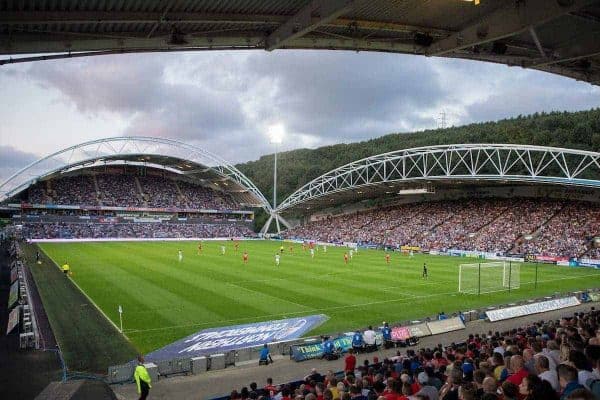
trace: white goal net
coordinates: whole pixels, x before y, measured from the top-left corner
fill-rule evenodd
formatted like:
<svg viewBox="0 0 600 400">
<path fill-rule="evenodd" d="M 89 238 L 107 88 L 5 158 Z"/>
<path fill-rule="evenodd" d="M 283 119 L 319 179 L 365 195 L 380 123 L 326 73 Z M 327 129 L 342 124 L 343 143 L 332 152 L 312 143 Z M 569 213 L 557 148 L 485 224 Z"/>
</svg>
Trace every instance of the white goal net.
<svg viewBox="0 0 600 400">
<path fill-rule="evenodd" d="M 479 294 L 520 288 L 520 264 L 514 262 L 501 261 L 497 262 L 487 262 L 468 264 L 461 264 L 459 267 L 459 285 L 458 289 L 459 293 Z"/>
</svg>

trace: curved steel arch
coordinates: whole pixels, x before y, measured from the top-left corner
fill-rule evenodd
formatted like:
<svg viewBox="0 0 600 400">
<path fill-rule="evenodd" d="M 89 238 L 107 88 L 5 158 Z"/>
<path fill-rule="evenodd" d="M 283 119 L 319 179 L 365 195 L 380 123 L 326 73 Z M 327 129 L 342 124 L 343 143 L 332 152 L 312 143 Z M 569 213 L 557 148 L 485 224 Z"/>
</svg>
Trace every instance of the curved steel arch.
<svg viewBox="0 0 600 400">
<path fill-rule="evenodd" d="M 582 186 L 600 188 L 600 153 L 596 152 L 537 146 L 502 144 L 460 144 L 454 145 L 431 146 L 395 151 L 372 156 L 345 165 L 330 171 L 311 181 L 285 199 L 276 209 L 277 214 L 302 203 L 335 193 L 383 183 L 443 180 L 474 180 L 511 181 Z"/>
<path fill-rule="evenodd" d="M 82 168 L 106 158 L 114 158 L 120 155 L 154 155 L 171 157 L 203 165 L 225 178 L 229 178 L 251 192 L 260 202 L 262 207 L 269 212 L 273 209 L 264 196 L 251 180 L 235 167 L 218 156 L 203 149 L 181 142 L 169 139 L 139 136 L 141 137 L 119 137 L 100 139 L 86 142 L 66 148 L 35 161 L 14 174 L 0 185 L 0 201 L 16 194 L 43 178 L 57 172 L 72 169 Z"/>
</svg>

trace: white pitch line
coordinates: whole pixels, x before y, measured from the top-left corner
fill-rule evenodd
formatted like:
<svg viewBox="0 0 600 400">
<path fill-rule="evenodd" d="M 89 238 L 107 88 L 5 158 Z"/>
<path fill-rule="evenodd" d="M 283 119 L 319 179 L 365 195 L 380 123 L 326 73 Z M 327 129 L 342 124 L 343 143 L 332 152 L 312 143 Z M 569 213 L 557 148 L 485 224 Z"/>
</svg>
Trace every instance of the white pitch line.
<svg viewBox="0 0 600 400">
<path fill-rule="evenodd" d="M 379 301 L 338 306 L 311 309 L 303 311 L 282 313 L 264 315 L 225 320 L 221 320 L 205 323 L 200 323 L 166 326 L 156 328 L 142 329 L 135 330 L 137 329 L 126 330 L 130 333 L 138 333 L 152 331 L 157 331 L 181 328 L 198 327 L 208 325 L 214 325 L 215 323 L 238 322 L 255 319 L 259 319 L 295 315 L 302 314 L 308 311 L 316 312 L 320 312 L 360 307 L 379 304 L 400 303 L 410 301 L 415 301 L 426 298 L 450 295 L 458 293 L 456 290 L 451 292 L 439 293 L 421 296 L 416 296 L 412 298 L 403 298 L 391 299 Z M 587 277 L 596 276 L 600 276 L 600 274 L 596 273 L 594 274 L 581 275 L 576 277 L 567 277 L 537 281 L 540 282 L 545 282 L 567 280 L 577 279 Z M 528 282 L 521 286 L 534 284 L 534 282 Z"/>
<path fill-rule="evenodd" d="M 298 306 L 311 310 L 309 306 L 304 305 L 272 295 L 258 291 L 241 286 L 231 283 L 226 283 L 229 285 L 234 286 L 241 289 L 257 294 L 261 296 L 270 297 Z"/>
</svg>

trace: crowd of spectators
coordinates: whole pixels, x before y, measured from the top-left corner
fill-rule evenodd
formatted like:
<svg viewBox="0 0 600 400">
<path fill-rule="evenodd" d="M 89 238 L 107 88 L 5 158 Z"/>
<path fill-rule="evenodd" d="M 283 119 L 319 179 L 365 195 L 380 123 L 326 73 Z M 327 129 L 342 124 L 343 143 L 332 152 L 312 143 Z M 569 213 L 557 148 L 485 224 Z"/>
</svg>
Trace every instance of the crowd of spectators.
<svg viewBox="0 0 600 400">
<path fill-rule="evenodd" d="M 133 223 L 29 223 L 23 225 L 21 233 L 24 238 L 29 239 L 79 238 L 187 238 L 236 237 L 252 237 L 256 235 L 247 225 L 230 223 L 226 224 L 162 223 Z"/>
<path fill-rule="evenodd" d="M 34 203 L 43 204 L 50 203 L 66 205 L 97 205 L 99 201 L 97 192 L 94 185 L 92 177 L 87 175 L 66 177 L 45 182 L 32 186 L 29 190 L 29 202 Z"/>
<path fill-rule="evenodd" d="M 505 252 L 511 249 L 522 235 L 530 234 L 547 221 L 557 212 L 561 209 L 563 203 L 555 201 L 536 200 L 528 199 L 523 199 L 519 202 L 518 207 L 506 207 L 501 215 L 490 223 L 482 228 L 475 236 L 471 237 L 464 241 L 466 250 L 477 250 L 489 252 Z"/>
<path fill-rule="evenodd" d="M 591 203 L 535 199 L 476 199 L 410 204 L 328 217 L 324 220 L 314 221 L 287 231 L 284 235 L 289 238 L 334 242 L 345 242 L 396 247 L 405 245 L 418 246 L 426 250 L 441 250 L 456 249 L 503 253 L 528 253 L 554 256 L 579 257 L 590 250 L 592 238 L 600 235 L 600 205 Z"/>
<path fill-rule="evenodd" d="M 227 193 L 222 193 L 203 186 L 183 181 L 177 181 L 168 177 L 150 175 L 146 176 L 139 176 L 123 174 L 96 174 L 65 177 L 40 183 L 31 187 L 28 192 L 28 202 L 38 204 L 76 205 L 87 206 L 132 207 L 198 209 L 235 210 L 240 208 L 239 204 Z"/>
<path fill-rule="evenodd" d="M 553 400 L 600 400 L 600 313 L 593 309 L 587 313 L 577 313 L 572 317 L 532 323 L 509 331 L 469 335 L 463 343 L 425 348 L 415 351 L 411 349 L 380 361 L 377 357 L 357 365 L 356 356 L 350 353 L 344 358 L 344 374 L 336 373 L 331 370 L 322 375 L 315 369 L 295 384 L 274 385 L 272 378 L 267 378 L 266 385 L 260 389 L 256 383 L 231 392 L 230 399 L 311 400 Z"/>
<path fill-rule="evenodd" d="M 600 236 L 600 206 L 588 206 L 584 203 L 573 202 L 567 205 L 549 221 L 541 227 L 536 237 L 532 240 L 525 242 L 519 247 L 519 251 L 524 252 L 539 252 L 549 256 L 574 255 L 580 255 L 586 252 L 588 249 L 587 245 L 592 238 L 596 236 Z"/>
</svg>

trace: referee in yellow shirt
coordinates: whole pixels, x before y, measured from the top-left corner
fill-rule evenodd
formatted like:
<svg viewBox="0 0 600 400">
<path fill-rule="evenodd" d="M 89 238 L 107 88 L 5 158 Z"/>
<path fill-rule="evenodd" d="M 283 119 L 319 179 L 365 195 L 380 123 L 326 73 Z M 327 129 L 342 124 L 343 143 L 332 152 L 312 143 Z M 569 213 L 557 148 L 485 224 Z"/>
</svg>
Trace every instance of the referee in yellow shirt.
<svg viewBox="0 0 600 400">
<path fill-rule="evenodd" d="M 66 262 L 65 262 L 62 267 L 62 270 L 65 275 L 68 275 L 70 270 L 70 267 L 68 263 Z"/>
</svg>

